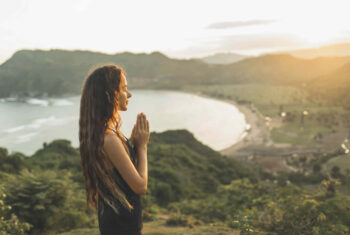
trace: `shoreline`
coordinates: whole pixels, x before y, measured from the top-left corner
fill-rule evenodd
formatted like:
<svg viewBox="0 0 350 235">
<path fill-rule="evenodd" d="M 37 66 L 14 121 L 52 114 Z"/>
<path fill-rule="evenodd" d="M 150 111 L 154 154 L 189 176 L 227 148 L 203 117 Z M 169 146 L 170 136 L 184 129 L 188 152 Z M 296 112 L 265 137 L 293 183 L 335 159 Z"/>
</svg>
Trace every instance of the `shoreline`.
<svg viewBox="0 0 350 235">
<path fill-rule="evenodd" d="M 235 157 L 236 153 L 241 149 L 251 145 L 264 145 L 264 140 L 266 135 L 269 135 L 269 131 L 265 124 L 265 118 L 255 107 L 248 104 L 240 104 L 233 100 L 221 99 L 214 97 L 198 92 L 186 90 L 180 90 L 182 92 L 199 96 L 205 98 L 213 99 L 219 101 L 225 102 L 234 106 L 244 115 L 247 126 L 251 126 L 248 131 L 246 127 L 246 130 L 242 133 L 243 137 L 238 141 L 230 146 L 217 151 L 229 157 Z"/>
<path fill-rule="evenodd" d="M 175 90 L 161 89 L 167 91 L 182 92 L 187 94 L 196 95 L 200 97 L 211 99 L 227 103 L 232 105 L 236 107 L 238 111 L 242 113 L 244 117 L 246 124 L 245 131 L 242 132 L 239 140 L 233 144 L 227 147 L 217 151 L 226 156 L 231 157 L 236 157 L 238 151 L 243 148 L 247 148 L 249 146 L 260 146 L 264 144 L 264 138 L 269 132 L 265 124 L 265 117 L 258 111 L 254 105 L 246 104 L 240 104 L 233 100 L 223 99 L 198 92 L 189 90 Z M 54 99 L 56 98 L 48 97 L 35 98 L 31 97 L 26 97 L 26 99 L 44 99 L 42 100 L 50 99 Z M 73 96 L 66 95 L 55 99 L 65 99 Z"/>
</svg>

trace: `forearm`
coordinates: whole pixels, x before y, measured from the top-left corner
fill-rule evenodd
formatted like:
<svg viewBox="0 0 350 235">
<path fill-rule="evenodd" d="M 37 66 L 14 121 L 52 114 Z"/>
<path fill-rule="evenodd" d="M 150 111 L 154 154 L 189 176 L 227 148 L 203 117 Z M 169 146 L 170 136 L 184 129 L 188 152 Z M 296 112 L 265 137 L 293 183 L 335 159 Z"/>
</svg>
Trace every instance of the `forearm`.
<svg viewBox="0 0 350 235">
<path fill-rule="evenodd" d="M 136 147 L 136 153 L 138 161 L 137 162 L 137 170 L 141 177 L 144 179 L 145 185 L 144 184 L 145 190 L 147 189 L 148 175 L 148 171 L 147 154 L 147 145 L 146 145 L 142 147 Z"/>
</svg>

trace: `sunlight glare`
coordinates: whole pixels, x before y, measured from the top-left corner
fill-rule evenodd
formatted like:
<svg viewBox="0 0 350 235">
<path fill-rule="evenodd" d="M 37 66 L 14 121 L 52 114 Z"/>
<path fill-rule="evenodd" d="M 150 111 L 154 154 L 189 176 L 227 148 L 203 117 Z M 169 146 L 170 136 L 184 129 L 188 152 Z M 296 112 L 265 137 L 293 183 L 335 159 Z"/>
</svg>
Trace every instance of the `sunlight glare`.
<svg viewBox="0 0 350 235">
<path fill-rule="evenodd" d="M 345 28 L 349 27 L 348 21 L 344 19 L 342 12 L 339 12 L 339 14 L 331 14 L 332 9 L 327 9 L 331 6 L 319 4 L 315 5 L 311 3 L 303 9 L 300 8 L 300 6 L 295 6 L 295 9 L 291 10 L 294 14 L 289 15 L 282 20 L 283 30 L 292 34 L 311 44 L 317 45 L 318 44 L 330 43 L 341 36 Z M 295 12 L 299 12 L 296 16 Z"/>
</svg>

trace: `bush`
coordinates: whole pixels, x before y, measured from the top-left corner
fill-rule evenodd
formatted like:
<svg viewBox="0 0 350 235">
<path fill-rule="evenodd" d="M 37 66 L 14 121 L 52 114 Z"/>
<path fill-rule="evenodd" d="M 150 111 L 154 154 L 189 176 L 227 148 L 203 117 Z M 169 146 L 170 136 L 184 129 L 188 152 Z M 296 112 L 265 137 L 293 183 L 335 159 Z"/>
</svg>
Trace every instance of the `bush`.
<svg viewBox="0 0 350 235">
<path fill-rule="evenodd" d="M 81 226 L 88 226 L 94 222 L 94 217 L 89 215 L 86 207 L 85 194 L 83 190 L 75 190 L 79 187 L 70 179 L 70 174 L 51 171 L 45 171 L 29 172 L 26 168 L 17 175 L 8 175 L 5 189 L 7 194 L 6 203 L 12 206 L 13 210 L 20 220 L 26 221 L 33 225 L 33 230 L 42 232 L 48 230 L 55 230 L 59 232 L 66 231 Z"/>
<path fill-rule="evenodd" d="M 26 231 L 29 231 L 32 226 L 31 224 L 25 222 L 21 222 L 13 212 L 12 214 L 12 207 L 9 205 L 5 204 L 4 200 L 7 196 L 4 192 L 2 185 L 0 188 L 0 234 L 3 235 L 24 235 Z"/>
</svg>

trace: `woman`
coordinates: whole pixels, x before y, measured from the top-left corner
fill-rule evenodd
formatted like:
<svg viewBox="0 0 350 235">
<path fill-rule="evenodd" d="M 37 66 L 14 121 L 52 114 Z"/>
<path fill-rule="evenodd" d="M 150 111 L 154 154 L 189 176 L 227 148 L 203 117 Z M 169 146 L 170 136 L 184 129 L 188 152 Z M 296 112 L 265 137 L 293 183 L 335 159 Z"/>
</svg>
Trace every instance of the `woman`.
<svg viewBox="0 0 350 235">
<path fill-rule="evenodd" d="M 128 99 L 132 96 L 127 87 L 126 72 L 121 68 L 115 65 L 106 65 L 93 70 L 85 79 L 81 95 L 79 129 L 80 152 L 88 205 L 91 209 L 98 212 L 99 229 L 102 235 L 113 234 L 141 234 L 142 224 L 140 195 L 146 195 L 148 178 L 147 155 L 147 146 L 149 139 L 149 123 L 144 114 L 139 113 L 130 138 L 133 143 L 120 132 L 121 118 L 119 111 L 127 111 Z"/>
</svg>

